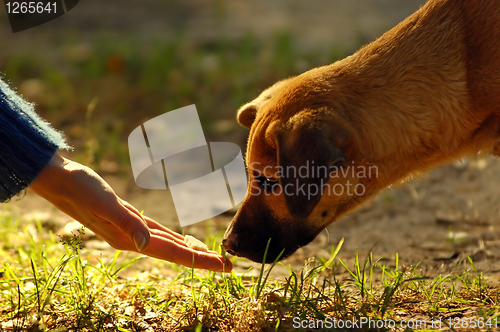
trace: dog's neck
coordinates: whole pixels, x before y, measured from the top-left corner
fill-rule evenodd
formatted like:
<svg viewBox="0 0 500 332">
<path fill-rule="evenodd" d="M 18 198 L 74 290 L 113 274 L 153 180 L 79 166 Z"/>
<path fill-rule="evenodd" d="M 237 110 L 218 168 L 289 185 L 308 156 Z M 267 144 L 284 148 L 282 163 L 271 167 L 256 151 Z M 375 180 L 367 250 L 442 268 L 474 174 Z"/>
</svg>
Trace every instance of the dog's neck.
<svg viewBox="0 0 500 332">
<path fill-rule="evenodd" d="M 352 56 L 326 67 L 317 69 L 328 77 L 324 82 L 333 91 L 337 108 L 340 101 L 344 119 L 355 126 L 359 155 L 379 166 L 381 173 L 385 174 L 387 185 L 412 175 L 426 171 L 438 164 L 456 159 L 483 148 L 474 145 L 474 137 L 497 129 L 498 124 L 487 130 L 481 130 L 489 116 L 471 108 L 467 81 L 466 56 L 467 52 L 459 10 L 451 10 L 441 3 L 425 7 L 372 43 L 364 47 Z"/>
</svg>

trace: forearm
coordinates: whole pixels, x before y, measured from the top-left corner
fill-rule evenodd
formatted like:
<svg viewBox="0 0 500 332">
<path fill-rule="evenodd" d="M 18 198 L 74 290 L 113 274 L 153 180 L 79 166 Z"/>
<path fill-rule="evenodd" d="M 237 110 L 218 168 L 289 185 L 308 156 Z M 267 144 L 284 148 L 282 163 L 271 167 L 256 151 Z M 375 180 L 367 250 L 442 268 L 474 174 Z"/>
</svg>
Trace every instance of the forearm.
<svg viewBox="0 0 500 332">
<path fill-rule="evenodd" d="M 42 170 L 34 181 L 30 184 L 29 188 L 38 195 L 44 198 L 64 212 L 80 222 L 84 223 L 78 210 L 73 208 L 73 204 L 92 205 L 97 195 L 92 195 L 93 190 L 100 195 L 109 193 L 112 198 L 116 197 L 111 187 L 104 181 L 95 181 L 99 176 L 94 171 L 89 168 L 62 157 L 56 152 L 53 156 L 50 161 Z M 81 185 L 82 182 L 92 186 L 92 192 L 86 196 L 83 192 L 87 188 Z"/>
</svg>

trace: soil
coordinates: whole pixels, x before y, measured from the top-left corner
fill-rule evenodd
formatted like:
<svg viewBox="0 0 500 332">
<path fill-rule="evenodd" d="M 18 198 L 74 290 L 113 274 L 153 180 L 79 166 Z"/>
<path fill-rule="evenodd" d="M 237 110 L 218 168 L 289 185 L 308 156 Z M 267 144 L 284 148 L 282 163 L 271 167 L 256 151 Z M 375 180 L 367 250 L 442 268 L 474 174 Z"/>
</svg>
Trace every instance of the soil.
<svg viewBox="0 0 500 332">
<path fill-rule="evenodd" d="M 331 246 L 346 238 L 338 257 L 352 267 L 356 249 L 362 262 L 371 249 L 375 260 L 383 256 L 385 265 L 395 266 L 397 254 L 400 265 L 413 266 L 417 264 L 424 273 L 432 274 L 463 270 L 467 255 L 472 258 L 477 269 L 492 277 L 498 277 L 500 269 L 500 189 L 500 161 L 488 158 L 480 158 L 440 167 L 421 179 L 413 180 L 396 188 L 387 190 L 355 212 L 332 224 L 311 243 L 283 262 L 285 266 L 291 265 L 297 271 L 308 257 L 328 258 Z M 147 39 L 156 34 L 173 32 L 173 27 L 181 27 L 189 38 L 208 41 L 216 29 L 222 29 L 229 38 L 237 38 L 250 29 L 257 37 L 283 30 L 289 31 L 303 47 L 328 45 L 334 42 L 347 48 L 359 43 L 359 38 L 370 41 L 411 13 L 425 1 L 368 0 L 346 1 L 251 1 L 195 1 L 158 3 L 154 1 L 111 1 L 101 4 L 97 1 L 82 2 L 70 13 L 40 29 L 34 29 L 15 35 L 10 34 L 5 16 L 0 16 L 0 38 L 11 47 L 1 53 L 5 57 L 24 47 L 28 39 L 41 44 L 51 39 L 45 35 L 56 34 L 63 26 L 71 31 L 79 31 L 78 37 L 100 30 L 141 34 Z M 232 218 L 231 212 L 195 225 L 181 229 L 175 218 L 175 211 L 169 194 L 163 191 L 143 190 L 136 187 L 130 176 L 126 179 L 110 176 L 104 176 L 116 192 L 146 214 L 173 229 L 204 239 L 207 233 L 223 232 Z M 24 198 L 3 206 L 23 218 L 31 218 L 35 216 L 54 229 L 62 229 L 72 220 L 29 191 Z M 259 266 L 243 259 L 236 259 L 235 264 L 236 272 L 243 272 L 250 266 Z M 113 250 L 95 241 L 88 241 L 87 250 Z M 287 274 L 285 267 L 277 266 L 274 276 Z M 149 261 L 143 261 L 140 266 L 147 271 Z M 112 13 L 123 19 L 108 19 Z M 169 274 L 169 264 L 160 273 Z M 90 19 L 102 23 L 89 25 Z M 74 225 L 62 231 L 69 232 Z"/>
</svg>

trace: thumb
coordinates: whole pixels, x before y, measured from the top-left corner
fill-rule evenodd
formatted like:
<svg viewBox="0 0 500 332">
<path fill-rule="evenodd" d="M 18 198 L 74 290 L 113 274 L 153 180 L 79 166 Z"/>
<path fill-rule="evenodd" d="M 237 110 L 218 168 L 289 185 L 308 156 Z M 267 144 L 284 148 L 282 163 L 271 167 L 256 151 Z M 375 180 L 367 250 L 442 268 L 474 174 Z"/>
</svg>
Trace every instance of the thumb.
<svg viewBox="0 0 500 332">
<path fill-rule="evenodd" d="M 104 209 L 105 215 L 100 216 L 109 221 L 130 238 L 134 243 L 138 251 L 140 252 L 148 246 L 150 241 L 150 234 L 145 220 L 138 210 L 126 202 L 117 197 L 116 203 Z"/>
</svg>

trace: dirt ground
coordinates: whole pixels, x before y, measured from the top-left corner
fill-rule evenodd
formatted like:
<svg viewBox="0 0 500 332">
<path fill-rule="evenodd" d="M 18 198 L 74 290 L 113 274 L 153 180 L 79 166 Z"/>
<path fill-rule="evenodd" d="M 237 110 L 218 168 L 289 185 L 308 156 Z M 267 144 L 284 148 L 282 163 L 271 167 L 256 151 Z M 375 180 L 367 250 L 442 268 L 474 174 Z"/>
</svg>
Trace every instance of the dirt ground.
<svg viewBox="0 0 500 332">
<path fill-rule="evenodd" d="M 338 257 L 352 265 L 357 248 L 362 261 L 371 249 L 375 259 L 384 257 L 384 264 L 394 266 L 396 252 L 399 256 L 400 265 L 414 265 L 420 262 L 419 268 L 429 274 L 463 270 L 462 261 L 468 256 L 472 257 L 478 269 L 487 275 L 497 278 L 500 270 L 500 186 L 500 161 L 487 158 L 480 158 L 438 168 L 424 177 L 385 191 L 363 207 L 333 224 L 311 243 L 283 262 L 299 269 L 307 257 L 328 257 L 331 245 L 336 245 L 342 237 L 346 240 Z M 28 41 L 37 47 L 67 30 L 73 32 L 78 39 L 86 35 L 105 31 L 140 34 L 146 39 L 161 34 L 167 35 L 182 27 L 187 37 L 208 40 L 220 29 L 230 38 L 237 38 L 249 30 L 259 37 L 278 31 L 289 31 L 303 48 L 335 44 L 352 49 L 360 40 L 370 41 L 397 23 L 420 6 L 424 1 L 413 0 L 299 1 L 206 1 L 166 2 L 119 0 L 102 2 L 89 0 L 81 3 L 69 14 L 45 26 L 15 35 L 10 33 L 5 13 L 0 13 L 0 37 L 8 47 L 1 52 L 0 57 L 7 57 L 24 47 Z M 223 232 L 233 216 L 229 213 L 184 229 L 179 228 L 170 196 L 166 192 L 142 190 L 136 187 L 131 178 L 126 178 L 106 177 L 118 194 L 149 216 L 178 231 L 183 231 L 203 239 L 208 232 Z M 56 210 L 41 199 L 29 192 L 25 197 L 1 208 L 10 208 L 22 218 L 37 217 L 48 223 L 55 222 L 56 228 L 62 228 L 72 220 Z M 240 259 L 235 261 L 236 271 L 241 272 L 256 264 Z M 286 270 L 278 265 L 275 276 L 283 275 Z M 240 143 L 244 146 L 244 131 Z M 143 268 L 147 269 L 147 263 L 141 263 Z M 101 250 L 107 246 L 97 245 Z"/>
</svg>

